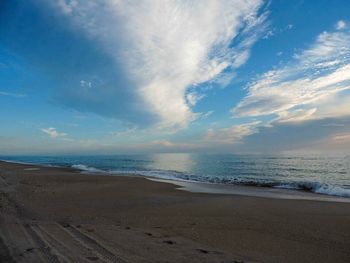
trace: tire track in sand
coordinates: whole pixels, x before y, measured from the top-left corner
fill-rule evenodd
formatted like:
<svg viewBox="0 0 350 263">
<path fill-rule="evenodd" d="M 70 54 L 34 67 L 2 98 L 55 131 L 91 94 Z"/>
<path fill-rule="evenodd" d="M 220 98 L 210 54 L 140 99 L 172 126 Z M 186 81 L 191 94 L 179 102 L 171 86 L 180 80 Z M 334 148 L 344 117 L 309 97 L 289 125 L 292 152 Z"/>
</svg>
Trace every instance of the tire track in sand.
<svg viewBox="0 0 350 263">
<path fill-rule="evenodd" d="M 24 227 L 27 232 L 33 240 L 38 246 L 36 249 L 39 251 L 42 256 L 44 261 L 46 262 L 53 263 L 60 263 L 59 259 L 58 258 L 56 254 L 51 253 L 51 248 L 37 233 L 29 224 L 25 224 Z"/>
<path fill-rule="evenodd" d="M 93 238 L 85 234 L 81 231 L 73 226 L 72 226 L 68 224 L 64 224 L 60 223 L 59 225 L 65 230 L 75 239 L 81 243 L 84 247 L 91 249 L 97 253 L 102 259 L 108 262 L 116 263 L 127 263 L 123 259 L 119 258 L 105 247 L 99 243 Z"/>
</svg>

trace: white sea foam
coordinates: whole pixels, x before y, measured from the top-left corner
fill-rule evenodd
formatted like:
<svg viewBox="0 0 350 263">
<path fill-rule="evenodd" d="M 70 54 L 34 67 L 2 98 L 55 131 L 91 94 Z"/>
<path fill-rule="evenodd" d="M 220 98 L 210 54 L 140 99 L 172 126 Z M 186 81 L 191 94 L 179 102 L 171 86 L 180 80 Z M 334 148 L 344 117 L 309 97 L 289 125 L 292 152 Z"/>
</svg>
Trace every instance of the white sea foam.
<svg viewBox="0 0 350 263">
<path fill-rule="evenodd" d="M 350 189 L 347 189 L 340 186 L 317 182 L 293 182 L 289 183 L 279 184 L 272 187 L 277 188 L 288 189 L 301 190 L 305 190 L 316 193 L 321 194 L 336 196 L 345 197 L 350 197 Z"/>
<path fill-rule="evenodd" d="M 133 171 L 131 172 L 120 172 L 123 173 L 129 173 L 136 174 L 148 177 L 152 177 L 162 179 L 179 181 L 192 182 L 209 183 L 220 184 L 243 185 L 261 187 L 270 187 L 283 189 L 290 190 L 302 190 L 325 195 L 344 197 L 350 197 L 350 189 L 347 189 L 340 186 L 325 183 L 317 182 L 288 182 L 277 184 L 272 182 L 248 180 L 237 178 L 229 180 L 226 178 L 217 178 L 204 177 L 192 175 L 193 176 L 180 173 L 169 171 Z"/>
<path fill-rule="evenodd" d="M 330 185 L 326 184 L 323 184 L 314 190 L 314 192 L 322 194 L 338 196 L 345 197 L 350 197 L 350 189 L 345 189 L 339 186 Z"/>
<path fill-rule="evenodd" d="M 87 166 L 87 165 L 80 164 L 76 164 L 71 166 L 72 168 L 87 172 L 96 173 L 105 173 L 105 171 L 103 171 L 103 170 L 92 167 Z"/>
<path fill-rule="evenodd" d="M 270 182 L 250 181 L 252 180 L 247 181 L 240 179 L 232 180 L 228 180 L 224 178 L 218 179 L 220 178 L 209 178 L 197 176 L 191 176 L 173 171 L 131 171 L 113 170 L 107 171 L 81 164 L 76 164 L 71 167 L 85 172 L 92 173 L 103 173 L 113 175 L 123 174 L 138 175 L 155 178 L 179 181 L 196 182 L 206 183 L 225 184 L 233 184 L 254 186 L 261 187 L 271 187 L 290 190 L 304 190 L 320 194 L 335 196 L 346 197 L 350 197 L 350 189 L 346 189 L 340 186 L 317 182 L 288 182 L 276 184 Z"/>
</svg>

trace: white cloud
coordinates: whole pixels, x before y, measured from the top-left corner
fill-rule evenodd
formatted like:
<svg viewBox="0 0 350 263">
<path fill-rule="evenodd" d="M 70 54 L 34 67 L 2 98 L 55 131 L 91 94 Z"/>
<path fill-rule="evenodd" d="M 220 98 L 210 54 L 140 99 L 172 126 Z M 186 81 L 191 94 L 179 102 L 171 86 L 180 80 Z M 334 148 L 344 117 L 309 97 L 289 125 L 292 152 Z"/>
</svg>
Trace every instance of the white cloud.
<svg viewBox="0 0 350 263">
<path fill-rule="evenodd" d="M 92 87 L 92 83 L 89 81 L 84 80 L 80 80 L 80 86 L 84 88 L 91 88 Z"/>
<path fill-rule="evenodd" d="M 261 38 L 266 39 L 268 39 L 275 36 L 275 35 L 283 33 L 290 30 L 295 26 L 291 24 L 288 24 L 288 25 L 282 28 L 272 28 L 265 32 L 265 35 Z"/>
<path fill-rule="evenodd" d="M 27 95 L 20 93 L 16 93 L 6 92 L 0 91 L 0 96 L 7 96 L 21 98 L 21 97 L 25 97 Z"/>
<path fill-rule="evenodd" d="M 204 98 L 206 96 L 203 94 L 199 94 L 196 92 L 191 92 L 193 93 L 189 93 L 186 95 L 187 103 L 191 106 L 193 106 L 197 104 L 197 102 Z"/>
<path fill-rule="evenodd" d="M 167 151 L 190 151 L 201 148 L 201 145 L 194 144 L 188 143 L 173 142 L 169 140 L 164 139 L 162 140 L 157 140 L 150 142 L 152 143 L 148 143 L 141 145 L 138 146 L 143 148 L 148 149 Z"/>
<path fill-rule="evenodd" d="M 309 120 L 313 118 L 313 114 L 318 110 L 316 108 L 312 108 L 307 110 L 301 109 L 297 109 L 291 112 L 287 111 L 283 111 L 278 113 L 278 118 L 279 122 L 293 122 L 304 121 Z"/>
<path fill-rule="evenodd" d="M 71 14 L 73 10 L 77 7 L 78 3 L 78 1 L 76 0 L 57 0 L 57 4 L 60 8 L 63 13 L 66 14 Z"/>
<path fill-rule="evenodd" d="M 216 129 L 208 129 L 207 133 L 205 134 L 204 139 L 205 141 L 226 144 L 232 144 L 241 143 L 243 138 L 247 136 L 251 135 L 257 132 L 257 129 L 258 125 L 262 122 L 258 121 L 238 125 L 234 125 L 228 128 Z"/>
<path fill-rule="evenodd" d="M 314 118 L 335 117 L 350 114 L 350 109 L 341 107 L 337 103 L 334 99 L 342 94 L 343 99 L 338 99 L 345 105 L 350 105 L 350 98 L 343 93 L 350 88 L 350 32 L 347 31 L 337 32 L 323 32 L 309 48 L 295 55 L 293 61 L 289 64 L 279 69 L 268 71 L 248 86 L 248 94 L 232 111 L 233 115 L 237 117 L 276 115 L 278 121 L 298 121 L 309 120 Z"/>
<path fill-rule="evenodd" d="M 212 110 L 201 114 L 201 118 L 203 119 L 207 118 L 213 114 L 215 112 Z"/>
<path fill-rule="evenodd" d="M 346 134 L 338 134 L 334 136 L 333 137 L 332 139 L 336 141 L 349 141 L 350 143 L 350 134 L 348 133 Z"/>
<path fill-rule="evenodd" d="M 159 118 L 158 127 L 184 127 L 199 116 L 190 110 L 200 96 L 188 98 L 188 88 L 194 89 L 197 85 L 222 77 L 227 78 L 222 71 L 233 70 L 246 62 L 250 54 L 249 50 L 263 29 L 266 14 L 257 15 L 262 4 L 262 0 L 174 1 L 151 0 L 133 1 L 121 1 L 107 0 L 98 2 L 89 0 L 79 2 L 58 0 L 56 5 L 62 13 L 71 19 L 76 28 L 85 31 L 90 38 L 100 43 L 104 50 L 119 63 L 125 66 L 125 70 L 128 77 L 135 85 L 137 94 L 147 106 L 147 110 L 152 112 Z M 229 44 L 239 38 L 233 47 Z"/>
<path fill-rule="evenodd" d="M 129 128 L 125 130 L 121 131 L 112 132 L 111 134 L 114 136 L 121 137 L 133 135 L 136 135 L 134 134 L 138 131 L 134 126 L 133 128 Z"/>
<path fill-rule="evenodd" d="M 348 62 L 349 58 L 349 52 L 350 48 L 349 46 L 350 40 L 350 36 L 349 32 L 324 32 L 319 35 L 314 43 L 307 49 L 299 54 L 296 54 L 295 57 L 297 59 L 302 63 L 304 62 L 308 63 L 303 67 L 310 67 L 312 66 L 321 67 L 327 63 L 344 61 Z"/>
<path fill-rule="evenodd" d="M 274 36 L 275 34 L 275 30 L 274 29 L 270 29 L 270 31 L 269 29 L 263 37 L 263 39 L 268 39 Z"/>
<path fill-rule="evenodd" d="M 337 30 L 341 30 L 346 28 L 347 26 L 346 22 L 342 20 L 341 20 L 337 22 L 336 26 L 335 26 Z"/>
<path fill-rule="evenodd" d="M 157 145 L 164 147 L 172 147 L 176 146 L 176 144 L 168 140 L 155 140 L 157 141 L 153 141 L 152 144 Z"/>
<path fill-rule="evenodd" d="M 52 138 L 54 138 L 63 137 L 67 135 L 66 133 L 60 133 L 55 129 L 57 128 L 50 127 L 48 128 L 42 128 L 41 131 L 47 134 Z"/>
</svg>

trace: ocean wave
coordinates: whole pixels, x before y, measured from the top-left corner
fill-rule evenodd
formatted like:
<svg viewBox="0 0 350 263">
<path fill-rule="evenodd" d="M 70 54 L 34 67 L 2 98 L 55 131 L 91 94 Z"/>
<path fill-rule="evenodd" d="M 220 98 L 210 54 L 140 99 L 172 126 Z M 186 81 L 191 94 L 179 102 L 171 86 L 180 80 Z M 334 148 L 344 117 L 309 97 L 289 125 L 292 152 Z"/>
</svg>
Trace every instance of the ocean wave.
<svg viewBox="0 0 350 263">
<path fill-rule="evenodd" d="M 337 185 L 327 184 L 329 183 L 311 182 L 290 182 L 292 183 L 287 183 L 275 185 L 274 187 L 277 188 L 289 189 L 300 190 L 309 191 L 315 193 L 328 195 L 335 196 L 346 197 L 350 197 L 350 189 L 347 189 Z"/>
<path fill-rule="evenodd" d="M 315 192 L 317 193 L 331 195 L 339 196 L 344 197 L 350 197 L 350 189 L 345 189 L 339 186 L 329 185 L 322 185 L 322 186 L 316 189 Z"/>
<path fill-rule="evenodd" d="M 132 175 L 136 175 L 161 179 L 177 181 L 194 182 L 231 185 L 236 185 L 260 187 L 267 187 L 284 189 L 289 190 L 301 190 L 320 194 L 343 197 L 350 197 L 350 189 L 344 188 L 338 185 L 334 185 L 326 183 L 316 182 L 280 182 L 255 179 L 225 177 L 211 176 L 201 176 L 192 174 L 188 174 L 176 171 L 164 170 L 104 170 L 81 164 L 75 164 L 70 167 L 89 173 L 101 173 L 111 175 L 120 175 L 125 174 Z"/>
<path fill-rule="evenodd" d="M 92 167 L 82 164 L 73 164 L 75 165 L 71 165 L 71 168 L 77 169 L 82 171 L 94 173 L 106 173 L 106 171 Z"/>
<path fill-rule="evenodd" d="M 144 176 L 149 176 L 164 179 L 184 181 L 197 182 L 205 183 L 237 185 L 259 187 L 275 188 L 279 188 L 289 190 L 298 190 L 333 196 L 346 197 L 350 198 L 350 189 L 337 185 L 327 184 L 329 183 L 313 182 L 279 182 L 263 180 L 252 179 L 248 180 L 243 178 L 228 178 L 205 176 L 193 176 L 181 174 L 174 172 L 170 173 L 166 172 L 160 173 L 162 172 L 153 173 L 155 172 L 149 172 L 145 173 L 138 173 Z"/>
</svg>

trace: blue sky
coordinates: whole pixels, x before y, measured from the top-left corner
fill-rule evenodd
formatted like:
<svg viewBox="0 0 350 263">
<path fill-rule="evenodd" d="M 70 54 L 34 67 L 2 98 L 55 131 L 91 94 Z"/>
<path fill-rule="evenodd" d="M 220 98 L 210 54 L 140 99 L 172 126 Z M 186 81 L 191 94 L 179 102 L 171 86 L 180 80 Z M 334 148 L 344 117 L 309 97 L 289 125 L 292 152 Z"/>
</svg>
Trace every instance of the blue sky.
<svg viewBox="0 0 350 263">
<path fill-rule="evenodd" d="M 206 1 L 139 1 L 135 2 L 107 0 L 93 1 L 89 0 L 21 1 L 12 0 L 0 3 L 0 154 L 132 153 L 147 152 L 255 152 L 278 151 L 348 151 L 350 147 L 350 2 L 345 0 L 326 1 L 274 0 L 266 2 L 258 0 Z"/>
</svg>

